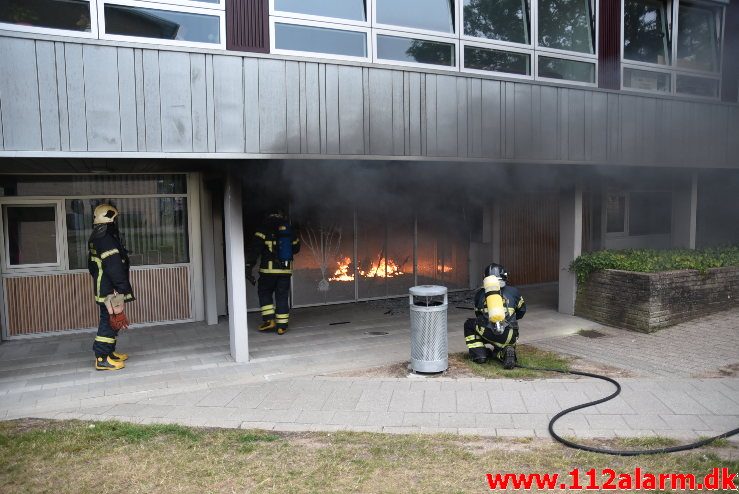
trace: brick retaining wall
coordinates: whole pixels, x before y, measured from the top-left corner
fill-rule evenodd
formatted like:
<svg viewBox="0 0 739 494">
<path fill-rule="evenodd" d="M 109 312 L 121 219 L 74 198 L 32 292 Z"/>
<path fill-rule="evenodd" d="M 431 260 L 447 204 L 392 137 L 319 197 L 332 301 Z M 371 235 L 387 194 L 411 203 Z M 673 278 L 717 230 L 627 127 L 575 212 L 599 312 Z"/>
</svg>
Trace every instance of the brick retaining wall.
<svg viewBox="0 0 739 494">
<path fill-rule="evenodd" d="M 626 328 L 642 332 L 650 332 L 711 313 L 739 306 L 739 267 L 709 269 L 705 274 L 695 270 L 685 270 L 654 273 L 639 273 L 616 270 L 608 270 L 592 273 L 584 283 L 578 287 L 575 314 L 610 326 Z"/>
</svg>

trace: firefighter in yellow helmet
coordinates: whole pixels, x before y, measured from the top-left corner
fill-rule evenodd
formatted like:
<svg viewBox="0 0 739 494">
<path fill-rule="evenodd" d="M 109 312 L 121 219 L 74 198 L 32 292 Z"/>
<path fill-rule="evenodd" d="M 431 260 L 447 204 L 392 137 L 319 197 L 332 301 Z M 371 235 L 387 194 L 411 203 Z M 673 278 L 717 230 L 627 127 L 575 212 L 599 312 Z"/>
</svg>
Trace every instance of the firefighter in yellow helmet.
<svg viewBox="0 0 739 494">
<path fill-rule="evenodd" d="M 254 283 L 252 272 L 258 258 L 261 258 L 259 266 L 258 294 L 263 322 L 259 327 L 260 332 L 276 328 L 279 335 L 283 335 L 288 330 L 289 316 L 289 301 L 290 281 L 292 273 L 293 257 L 300 249 L 300 240 L 295 230 L 282 210 L 276 210 L 267 216 L 266 221 L 255 234 L 247 250 L 247 279 Z"/>
<path fill-rule="evenodd" d="M 124 316 L 121 324 L 122 305 L 114 311 L 111 302 L 115 305 L 118 300 L 129 302 L 135 300 L 129 278 L 129 262 L 128 253 L 121 241 L 116 219 L 118 215 L 117 209 L 109 204 L 100 204 L 94 209 L 93 230 L 88 242 L 88 269 L 92 277 L 95 301 L 99 306 L 100 315 L 98 329 L 93 345 L 96 370 L 118 370 L 125 367 L 124 361 L 129 358 L 126 354 L 115 352 L 118 330 L 128 326 Z"/>
<path fill-rule="evenodd" d="M 495 358 L 501 361 L 505 369 L 512 369 L 516 363 L 516 354 L 515 347 L 518 336 L 518 320 L 524 317 L 526 310 L 526 305 L 518 289 L 507 284 L 508 273 L 504 267 L 498 264 L 490 264 L 485 270 L 484 275 L 483 286 L 475 295 L 475 318 L 468 319 L 464 325 L 464 334 L 470 357 L 476 363 L 485 363 L 488 358 Z M 485 344 L 490 344 L 494 348 L 490 349 Z"/>
</svg>

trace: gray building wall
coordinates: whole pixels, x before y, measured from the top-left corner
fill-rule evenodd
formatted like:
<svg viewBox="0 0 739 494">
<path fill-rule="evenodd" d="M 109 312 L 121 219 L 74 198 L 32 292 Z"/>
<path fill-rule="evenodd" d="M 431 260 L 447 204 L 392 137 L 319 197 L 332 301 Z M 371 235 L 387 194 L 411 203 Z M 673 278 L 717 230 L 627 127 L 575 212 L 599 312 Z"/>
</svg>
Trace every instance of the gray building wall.
<svg viewBox="0 0 739 494">
<path fill-rule="evenodd" d="M 513 162 L 608 164 L 739 168 L 739 106 L 728 104 L 534 83 L 505 81 L 475 76 L 406 69 L 387 69 L 362 65 L 288 60 L 279 58 L 117 46 L 100 42 L 68 42 L 0 35 L 0 156 L 114 156 L 121 152 L 154 157 L 176 152 L 178 156 L 277 157 L 324 156 L 484 160 Z"/>
</svg>

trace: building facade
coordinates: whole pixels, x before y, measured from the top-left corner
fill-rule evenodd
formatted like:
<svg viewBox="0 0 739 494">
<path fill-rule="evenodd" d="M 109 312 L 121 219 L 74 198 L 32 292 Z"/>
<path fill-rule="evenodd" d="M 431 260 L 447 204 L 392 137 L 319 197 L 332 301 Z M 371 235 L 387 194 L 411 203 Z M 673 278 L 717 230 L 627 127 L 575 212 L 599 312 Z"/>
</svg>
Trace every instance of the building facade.
<svg viewBox="0 0 739 494">
<path fill-rule="evenodd" d="M 575 287 L 568 265 L 583 249 L 697 247 L 739 242 L 739 1 L 690 0 L 150 0 L 0 0 L 0 205 L 2 209 L 2 336 L 7 339 L 94 326 L 94 309 L 82 260 L 92 209 L 103 200 L 119 205 L 139 300 L 131 310 L 134 321 L 148 324 L 230 318 L 232 355 L 238 360 L 248 360 L 247 308 L 255 307 L 255 292 L 244 280 L 244 246 L 261 215 L 271 207 L 288 205 L 306 246 L 296 262 L 292 299 L 296 306 L 332 304 L 403 295 L 416 283 L 440 283 L 457 290 L 477 285 L 480 268 L 492 260 L 505 262 L 520 284 L 559 282 L 559 310 L 573 311 Z M 78 293 L 64 313 L 48 315 L 39 293 Z"/>
</svg>

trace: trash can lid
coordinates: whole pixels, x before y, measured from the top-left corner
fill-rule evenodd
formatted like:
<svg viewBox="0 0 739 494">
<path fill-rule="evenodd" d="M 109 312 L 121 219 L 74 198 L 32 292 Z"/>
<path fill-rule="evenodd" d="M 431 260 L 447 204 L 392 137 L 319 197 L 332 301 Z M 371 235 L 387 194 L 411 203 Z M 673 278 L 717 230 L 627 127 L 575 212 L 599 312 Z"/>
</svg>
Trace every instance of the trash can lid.
<svg viewBox="0 0 739 494">
<path fill-rule="evenodd" d="M 447 294 L 447 288 L 443 286 L 433 285 L 421 285 L 419 286 L 414 286 L 409 289 L 410 294 L 416 296 L 439 296 Z"/>
</svg>

